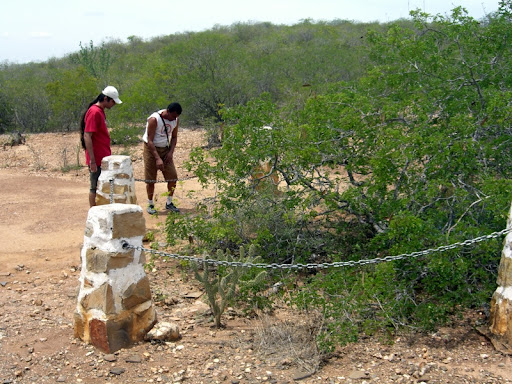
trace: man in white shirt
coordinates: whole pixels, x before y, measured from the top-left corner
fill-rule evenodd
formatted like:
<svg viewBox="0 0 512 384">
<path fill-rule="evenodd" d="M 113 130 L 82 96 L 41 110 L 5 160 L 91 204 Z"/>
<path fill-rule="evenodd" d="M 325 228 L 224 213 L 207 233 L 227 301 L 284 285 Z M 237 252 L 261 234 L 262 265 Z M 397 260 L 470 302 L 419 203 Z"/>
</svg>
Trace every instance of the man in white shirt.
<svg viewBox="0 0 512 384">
<path fill-rule="evenodd" d="M 166 205 L 166 209 L 175 212 L 179 212 L 179 209 L 173 204 L 172 200 L 177 181 L 177 172 L 174 164 L 173 157 L 177 141 L 179 122 L 179 117 L 182 112 L 182 106 L 175 102 L 170 104 L 166 109 L 155 112 L 148 117 L 145 132 L 143 136 L 144 146 L 143 159 L 144 157 L 144 168 L 148 201 L 147 213 L 152 214 L 157 214 L 153 201 L 157 171 L 160 170 L 167 182 L 168 193 Z"/>
</svg>

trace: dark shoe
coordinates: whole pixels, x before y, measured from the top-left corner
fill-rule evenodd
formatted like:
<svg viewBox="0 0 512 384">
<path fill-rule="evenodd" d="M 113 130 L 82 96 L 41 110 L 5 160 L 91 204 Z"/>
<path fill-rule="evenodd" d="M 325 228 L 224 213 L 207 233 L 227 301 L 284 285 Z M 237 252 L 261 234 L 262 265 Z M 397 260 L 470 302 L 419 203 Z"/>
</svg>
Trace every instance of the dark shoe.
<svg viewBox="0 0 512 384">
<path fill-rule="evenodd" d="M 147 212 L 151 215 L 153 215 L 157 213 L 156 209 L 155 209 L 154 205 L 148 205 Z"/>
<path fill-rule="evenodd" d="M 172 202 L 170 203 L 166 203 L 166 209 L 177 213 L 180 213 L 180 211 Z"/>
</svg>

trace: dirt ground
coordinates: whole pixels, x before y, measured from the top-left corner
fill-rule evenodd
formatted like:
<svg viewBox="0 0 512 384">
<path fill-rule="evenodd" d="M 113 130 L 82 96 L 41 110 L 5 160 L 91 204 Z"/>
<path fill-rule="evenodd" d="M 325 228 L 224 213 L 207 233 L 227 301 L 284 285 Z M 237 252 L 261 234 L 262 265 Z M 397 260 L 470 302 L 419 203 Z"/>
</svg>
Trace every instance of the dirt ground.
<svg viewBox="0 0 512 384">
<path fill-rule="evenodd" d="M 402 335 L 389 344 L 370 338 L 340 348 L 329 359 L 321 360 L 311 342 L 301 343 L 293 338 L 311 320 L 276 303 L 275 317 L 246 318 L 235 309 L 229 309 L 224 317 L 226 329 L 213 329 L 207 306 L 203 303 L 201 288 L 171 260 L 157 260 L 152 271 L 148 271 L 159 320 L 176 322 L 183 337 L 176 343 L 143 342 L 131 348 L 107 355 L 73 337 L 73 316 L 79 285 L 80 251 L 88 209 L 88 175 L 86 167 L 76 168 L 77 158 L 84 164 L 83 152 L 79 150 L 77 133 L 27 135 L 25 145 L 0 147 L 0 327 L 0 384 L 17 383 L 323 383 L 512 383 L 511 357 L 495 350 L 489 340 L 476 330 L 477 326 L 486 324 L 486 314 L 479 312 L 470 313 L 456 327 L 443 329 L 431 335 Z M 191 177 L 181 165 L 191 149 L 204 143 L 204 133 L 201 129 L 181 129 L 176 155 L 179 177 Z M 215 195 L 215 190 L 201 190 L 195 178 L 180 182 L 176 195 L 177 204 L 184 212 L 192 210 L 197 199 Z M 161 212 L 156 218 L 145 214 L 147 228 L 158 233 L 165 219 L 164 198 L 156 203 Z M 141 148 L 135 146 L 128 151 L 133 160 L 135 177 L 143 179 Z M 145 185 L 136 182 L 137 199 L 145 209 Z M 126 149 L 114 147 L 113 154 L 127 154 Z M 157 183 L 157 193 L 164 192 L 166 186 Z"/>
</svg>

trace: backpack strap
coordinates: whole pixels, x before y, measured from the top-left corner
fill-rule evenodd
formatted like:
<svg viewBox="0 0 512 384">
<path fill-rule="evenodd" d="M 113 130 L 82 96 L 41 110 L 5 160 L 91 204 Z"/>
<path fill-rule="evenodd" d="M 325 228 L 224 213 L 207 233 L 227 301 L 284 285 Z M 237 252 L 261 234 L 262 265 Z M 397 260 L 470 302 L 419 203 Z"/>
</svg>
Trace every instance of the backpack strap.
<svg viewBox="0 0 512 384">
<path fill-rule="evenodd" d="M 159 112 L 159 116 L 161 117 L 163 124 L 164 129 L 166 133 L 167 139 L 167 146 L 165 147 L 169 148 L 169 137 L 167 129 L 164 118 L 163 118 L 161 114 Z"/>
</svg>

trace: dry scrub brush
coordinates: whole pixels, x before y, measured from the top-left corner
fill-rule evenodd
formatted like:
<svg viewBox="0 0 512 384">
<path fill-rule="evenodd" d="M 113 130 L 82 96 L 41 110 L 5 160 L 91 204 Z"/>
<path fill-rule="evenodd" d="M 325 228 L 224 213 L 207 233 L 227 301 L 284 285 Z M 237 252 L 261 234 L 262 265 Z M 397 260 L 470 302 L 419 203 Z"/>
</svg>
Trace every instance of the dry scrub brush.
<svg viewBox="0 0 512 384">
<path fill-rule="evenodd" d="M 262 315 L 256 322 L 254 330 L 254 350 L 258 353 L 266 358 L 284 366 L 295 366 L 308 373 L 313 373 L 317 371 L 324 357 L 317 345 L 317 338 L 323 323 L 320 315 L 309 314 L 298 314 L 296 313 L 292 315 L 292 320 L 280 320 L 274 317 L 267 315 Z"/>
</svg>

